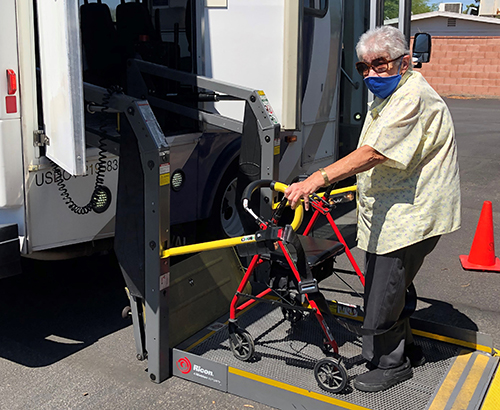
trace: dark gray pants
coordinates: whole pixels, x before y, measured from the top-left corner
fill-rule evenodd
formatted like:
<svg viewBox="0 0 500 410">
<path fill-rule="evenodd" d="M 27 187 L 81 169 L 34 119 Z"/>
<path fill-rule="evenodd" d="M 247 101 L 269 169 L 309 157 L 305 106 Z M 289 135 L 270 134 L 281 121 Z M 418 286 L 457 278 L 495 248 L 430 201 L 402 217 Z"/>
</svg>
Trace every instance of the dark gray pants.
<svg viewBox="0 0 500 410">
<path fill-rule="evenodd" d="M 364 327 L 368 329 L 384 330 L 390 328 L 402 315 L 405 305 L 416 304 L 416 294 L 412 282 L 415 276 L 422 265 L 425 257 L 435 248 L 440 236 L 436 236 L 384 255 L 379 255 L 366 252 L 365 265 L 365 281 L 364 304 L 365 312 Z M 404 362 L 404 346 L 413 342 L 409 319 L 407 318 L 387 332 L 377 336 L 364 336 L 362 352 L 364 358 L 380 368 L 385 369 L 397 367 Z"/>
</svg>

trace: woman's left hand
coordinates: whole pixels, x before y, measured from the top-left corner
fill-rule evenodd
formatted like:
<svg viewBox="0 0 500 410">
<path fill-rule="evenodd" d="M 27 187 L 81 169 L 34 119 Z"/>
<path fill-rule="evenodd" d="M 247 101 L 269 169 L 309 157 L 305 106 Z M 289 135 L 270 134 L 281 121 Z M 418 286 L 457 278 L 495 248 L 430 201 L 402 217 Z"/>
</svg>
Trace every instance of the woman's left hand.
<svg viewBox="0 0 500 410">
<path fill-rule="evenodd" d="M 285 197 L 289 200 L 291 208 L 295 209 L 301 199 L 305 200 L 304 201 L 304 206 L 306 210 L 309 210 L 309 195 L 317 191 L 323 184 L 323 180 L 321 175 L 317 173 L 314 173 L 304 181 L 290 185 L 285 191 Z M 320 180 L 318 182 L 318 174 L 319 175 Z"/>
</svg>

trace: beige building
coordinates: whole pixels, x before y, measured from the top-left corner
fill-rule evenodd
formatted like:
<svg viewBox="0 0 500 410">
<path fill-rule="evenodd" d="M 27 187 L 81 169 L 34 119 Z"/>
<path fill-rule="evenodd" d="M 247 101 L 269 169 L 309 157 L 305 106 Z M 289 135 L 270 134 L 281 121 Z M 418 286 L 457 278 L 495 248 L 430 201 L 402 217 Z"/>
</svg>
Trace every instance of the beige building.
<svg viewBox="0 0 500 410">
<path fill-rule="evenodd" d="M 500 18 L 479 16 L 443 11 L 437 11 L 412 16 L 411 36 L 418 32 L 425 32 L 432 35 L 432 47 L 431 60 L 419 70 L 438 93 L 444 96 L 459 96 L 489 98 L 500 98 Z M 385 23 L 397 26 L 397 21 L 389 20 Z"/>
</svg>

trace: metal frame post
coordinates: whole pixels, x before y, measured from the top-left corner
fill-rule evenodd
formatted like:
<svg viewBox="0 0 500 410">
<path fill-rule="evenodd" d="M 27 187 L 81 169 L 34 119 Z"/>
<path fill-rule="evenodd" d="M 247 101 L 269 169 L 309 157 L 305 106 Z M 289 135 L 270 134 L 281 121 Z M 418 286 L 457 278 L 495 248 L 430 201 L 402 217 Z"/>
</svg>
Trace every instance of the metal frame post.
<svg viewBox="0 0 500 410">
<path fill-rule="evenodd" d="M 372 29 L 378 27 L 382 25 L 384 20 L 384 0 L 370 0 L 370 21 L 369 28 Z"/>
<path fill-rule="evenodd" d="M 171 375 L 171 353 L 169 345 L 169 303 L 170 268 L 169 259 L 160 259 L 164 249 L 169 248 L 170 214 L 170 150 L 166 142 L 165 138 L 147 101 L 134 101 L 126 110 L 127 117 L 137 138 L 144 177 L 145 232 L 145 314 L 147 319 L 145 329 L 146 349 L 148 357 L 148 371 L 150 379 L 158 384 Z"/>
<path fill-rule="evenodd" d="M 107 99 L 106 111 L 114 110 L 124 113 L 136 138 L 139 151 L 141 167 L 144 179 L 144 262 L 145 284 L 144 295 L 146 320 L 145 327 L 145 350 L 148 360 L 148 373 L 152 381 L 159 383 L 171 375 L 171 350 L 169 344 L 169 303 L 170 267 L 169 258 L 161 259 L 164 250 L 169 247 L 170 223 L 170 150 L 165 137 L 147 101 L 115 93 L 110 95 L 105 89 L 85 83 L 85 96 L 87 101 L 102 101 L 105 95 Z M 134 336 L 142 335 L 144 321 L 137 321 L 138 315 L 134 315 Z M 144 347 L 142 340 L 135 343 L 139 355 Z M 140 309 L 134 297 L 132 310 Z"/>
<path fill-rule="evenodd" d="M 399 16 L 398 27 L 401 32 L 405 35 L 406 40 L 409 46 L 411 34 L 411 14 L 412 0 L 399 0 Z"/>
</svg>

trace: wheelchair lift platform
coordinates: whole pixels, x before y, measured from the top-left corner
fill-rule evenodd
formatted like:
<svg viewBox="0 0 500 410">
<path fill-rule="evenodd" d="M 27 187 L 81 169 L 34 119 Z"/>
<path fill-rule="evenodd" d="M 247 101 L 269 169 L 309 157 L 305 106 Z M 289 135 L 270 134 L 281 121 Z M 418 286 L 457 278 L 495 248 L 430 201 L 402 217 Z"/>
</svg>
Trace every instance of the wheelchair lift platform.
<svg viewBox="0 0 500 410">
<path fill-rule="evenodd" d="M 340 394 L 332 394 L 319 388 L 313 373 L 315 363 L 325 356 L 321 348 L 323 335 L 314 315 L 305 315 L 303 319 L 294 324 L 285 319 L 280 308 L 264 303 L 257 303 L 238 317 L 239 324 L 253 336 L 255 345 L 255 354 L 251 361 L 243 362 L 234 357 L 230 348 L 227 318 L 222 318 L 173 349 L 173 375 L 280 409 L 367 409 L 376 410 L 497 409 L 500 398 L 500 376 L 496 375 L 499 358 L 493 356 L 492 339 L 488 336 L 465 330 L 433 324 L 411 319 L 416 343 L 421 346 L 427 360 L 424 365 L 413 369 L 414 377 L 383 392 L 373 393 L 360 392 L 352 387 L 352 378 L 367 371 L 361 352 L 361 338 L 349 332 L 331 318 L 326 319 L 339 346 L 339 351 L 349 379 L 347 387 Z M 330 305 L 333 314 L 359 320 L 361 308 L 332 301 Z"/>
<path fill-rule="evenodd" d="M 376 410 L 497 409 L 500 401 L 500 378 L 497 371 L 499 358 L 494 356 L 492 338 L 477 333 L 424 322 L 412 321 L 416 341 L 423 349 L 428 363 L 415 369 L 413 378 L 381 393 L 363 393 L 352 389 L 352 378 L 367 370 L 361 355 L 361 340 L 338 324 L 333 318 L 326 317 L 348 375 L 348 384 L 340 393 L 332 394 L 319 389 L 313 370 L 317 361 L 326 356 L 321 349 L 324 335 L 314 315 L 310 313 L 293 325 L 284 317 L 281 308 L 259 301 L 238 315 L 239 325 L 252 335 L 256 351 L 248 363 L 236 359 L 230 349 L 227 317 L 213 323 L 173 349 L 171 342 L 181 335 L 184 326 L 169 326 L 176 323 L 171 314 L 196 326 L 197 318 L 184 314 L 180 306 L 169 306 L 180 289 L 173 292 L 179 278 L 170 275 L 170 257 L 190 253 L 224 248 L 257 242 L 257 234 L 201 244 L 170 248 L 170 162 L 171 148 L 161 130 L 147 101 L 113 93 L 92 85 L 85 85 L 86 101 L 103 101 L 99 107 L 92 103 L 93 110 L 125 113 L 120 144 L 120 160 L 128 159 L 130 175 L 120 172 L 119 184 L 128 187 L 131 181 L 125 177 L 136 175 L 140 190 L 121 190 L 142 201 L 137 205 L 144 219 L 143 224 L 130 228 L 134 235 L 127 235 L 127 221 L 134 219 L 128 217 L 127 201 L 121 201 L 121 213 L 117 211 L 115 247 L 131 298 L 131 312 L 138 360 L 148 359 L 148 372 L 151 380 L 159 384 L 171 374 L 281 409 L 369 409 Z M 265 113 L 264 93 L 217 84 L 213 80 L 195 76 L 192 85 L 234 93 L 238 99 L 246 101 L 247 120 L 243 124 L 199 112 L 200 119 L 239 132 L 261 145 L 259 162 L 262 179 L 276 178 L 277 150 L 273 149 L 280 126 Z M 225 276 L 213 289 L 201 288 L 201 296 L 211 290 L 212 300 L 200 305 L 209 313 L 216 312 L 214 304 L 226 301 L 219 289 L 229 280 Z M 360 320 L 362 310 L 357 306 L 332 303 L 331 312 L 355 320 Z M 270 193 L 265 191 L 260 204 L 269 202 Z M 129 245 L 131 236 L 141 239 L 136 243 Z M 189 275 L 186 282 L 188 287 L 195 283 Z M 186 303 L 200 295 L 186 292 L 191 297 Z"/>
</svg>

